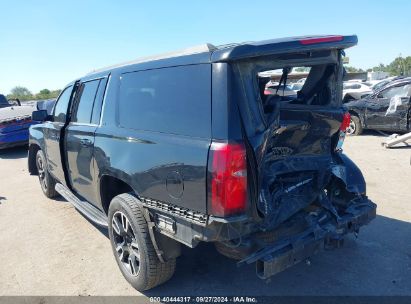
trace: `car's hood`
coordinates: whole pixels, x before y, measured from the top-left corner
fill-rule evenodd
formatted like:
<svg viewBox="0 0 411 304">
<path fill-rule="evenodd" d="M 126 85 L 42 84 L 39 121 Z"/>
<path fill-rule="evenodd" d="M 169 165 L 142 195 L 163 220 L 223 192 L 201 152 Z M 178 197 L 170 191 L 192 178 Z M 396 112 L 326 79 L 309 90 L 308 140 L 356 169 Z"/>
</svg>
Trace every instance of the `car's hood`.
<svg viewBox="0 0 411 304">
<path fill-rule="evenodd" d="M 360 107 L 364 104 L 365 98 L 362 99 L 356 100 L 354 100 L 350 101 L 344 104 L 343 103 L 343 107 L 348 108 L 346 109 L 352 108 L 356 108 Z"/>
</svg>

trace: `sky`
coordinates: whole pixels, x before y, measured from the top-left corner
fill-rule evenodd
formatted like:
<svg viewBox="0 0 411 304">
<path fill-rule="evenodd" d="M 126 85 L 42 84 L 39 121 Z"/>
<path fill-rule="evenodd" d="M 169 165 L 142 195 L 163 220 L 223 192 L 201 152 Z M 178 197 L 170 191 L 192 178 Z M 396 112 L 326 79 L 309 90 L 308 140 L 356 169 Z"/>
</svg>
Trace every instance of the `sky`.
<svg viewBox="0 0 411 304">
<path fill-rule="evenodd" d="M 358 35 L 359 45 L 346 51 L 352 66 L 365 69 L 382 63 L 387 64 L 400 54 L 411 56 L 410 14 L 411 0 L 340 1 L 300 0 L 287 1 L 231 0 L 194 0 L 188 1 L 168 0 L 145 1 L 75 0 L 46 1 L 40 0 L 0 0 L 0 94 L 8 94 L 14 86 L 25 86 L 35 94 L 42 89 L 61 89 L 69 82 L 95 69 L 137 58 L 185 48 L 203 43 L 224 44 L 233 42 L 252 41 L 292 36 L 326 34 Z"/>
</svg>

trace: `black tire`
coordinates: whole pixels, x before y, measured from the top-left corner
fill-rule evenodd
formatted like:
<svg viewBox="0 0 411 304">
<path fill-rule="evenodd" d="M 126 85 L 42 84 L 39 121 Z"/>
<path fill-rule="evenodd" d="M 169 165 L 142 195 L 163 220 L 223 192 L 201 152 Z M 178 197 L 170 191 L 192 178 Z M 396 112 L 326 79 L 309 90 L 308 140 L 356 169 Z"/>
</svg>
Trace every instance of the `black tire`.
<svg viewBox="0 0 411 304">
<path fill-rule="evenodd" d="M 49 198 L 53 198 L 57 196 L 58 194 L 55 188 L 56 183 L 55 179 L 51 176 L 47 169 L 47 161 L 44 154 L 41 149 L 39 150 L 36 155 L 36 166 L 38 174 L 40 184 L 43 192 L 45 196 Z"/>
<path fill-rule="evenodd" d="M 171 278 L 175 272 L 176 262 L 175 258 L 167 260 L 163 263 L 159 260 L 151 240 L 148 226 L 141 209 L 138 204 L 138 199 L 134 196 L 130 194 L 122 194 L 113 198 L 110 204 L 108 213 L 109 223 L 109 236 L 115 258 L 118 265 L 125 279 L 138 291 L 142 291 L 151 289 L 165 282 Z M 117 223 L 120 217 L 122 223 Z"/>
<path fill-rule="evenodd" d="M 363 131 L 363 126 L 362 128 L 361 122 L 358 116 L 351 115 L 351 118 L 350 125 L 347 129 L 347 135 L 361 135 Z"/>
</svg>

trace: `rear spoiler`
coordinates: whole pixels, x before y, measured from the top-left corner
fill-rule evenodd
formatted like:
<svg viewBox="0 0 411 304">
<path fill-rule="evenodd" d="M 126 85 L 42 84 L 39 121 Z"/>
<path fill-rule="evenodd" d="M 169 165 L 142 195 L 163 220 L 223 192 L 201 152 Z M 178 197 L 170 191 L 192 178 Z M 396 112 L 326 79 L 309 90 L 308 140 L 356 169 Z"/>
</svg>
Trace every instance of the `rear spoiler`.
<svg viewBox="0 0 411 304">
<path fill-rule="evenodd" d="M 211 62 L 228 62 L 257 57 L 272 55 L 291 53 L 311 51 L 326 49 L 344 49 L 357 45 L 358 40 L 356 35 L 347 36 L 335 35 L 331 35 L 327 36 L 309 36 L 285 38 L 246 43 L 218 48 L 211 53 Z"/>
</svg>

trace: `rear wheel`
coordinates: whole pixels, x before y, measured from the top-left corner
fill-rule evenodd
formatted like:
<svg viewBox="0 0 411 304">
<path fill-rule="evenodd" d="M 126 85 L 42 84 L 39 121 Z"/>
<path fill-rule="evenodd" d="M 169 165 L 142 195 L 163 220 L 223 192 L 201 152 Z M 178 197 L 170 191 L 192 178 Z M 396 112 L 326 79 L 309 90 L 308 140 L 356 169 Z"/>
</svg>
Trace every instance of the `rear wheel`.
<svg viewBox="0 0 411 304">
<path fill-rule="evenodd" d="M 358 135 L 362 134 L 363 129 L 360 121 L 359 117 L 352 115 L 351 116 L 350 123 L 348 128 L 346 129 L 346 133 L 349 135 Z"/>
<path fill-rule="evenodd" d="M 47 169 L 47 161 L 42 150 L 39 150 L 36 155 L 36 164 L 38 175 L 39 180 L 43 193 L 49 198 L 53 198 L 57 196 L 58 194 L 55 189 L 56 182 L 54 178 L 50 175 Z"/>
<path fill-rule="evenodd" d="M 176 264 L 176 258 L 170 259 L 162 263 L 158 258 L 150 237 L 148 225 L 138 204 L 138 199 L 130 194 L 122 194 L 117 196 L 111 201 L 108 214 L 109 218 L 109 235 L 114 255 L 117 263 L 123 275 L 130 284 L 137 290 L 142 291 L 150 289 L 165 282 L 171 278 L 174 273 Z"/>
</svg>

